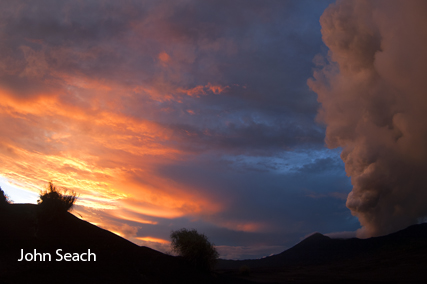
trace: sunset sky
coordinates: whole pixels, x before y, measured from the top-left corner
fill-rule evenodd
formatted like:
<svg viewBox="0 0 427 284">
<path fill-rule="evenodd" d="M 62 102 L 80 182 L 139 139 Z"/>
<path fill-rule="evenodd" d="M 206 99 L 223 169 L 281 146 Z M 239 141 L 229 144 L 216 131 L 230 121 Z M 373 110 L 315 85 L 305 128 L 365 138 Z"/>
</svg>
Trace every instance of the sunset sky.
<svg viewBox="0 0 427 284">
<path fill-rule="evenodd" d="M 222 258 L 257 258 L 283 251 L 313 232 L 342 236 L 375 236 L 399 229 L 427 215 L 427 203 L 413 202 L 415 196 L 427 197 L 419 188 L 427 181 L 420 174 L 427 168 L 426 131 L 422 121 L 426 121 L 425 77 L 427 64 L 424 44 L 417 45 L 415 41 L 427 42 L 425 2 L 413 2 L 347 1 L 329 5 L 336 1 L 265 1 L 245 0 L 203 1 L 189 0 L 167 1 L 74 1 L 39 0 L 35 1 L 1 1 L 0 9 L 0 185 L 15 203 L 25 202 L 36 203 L 39 191 L 51 180 L 58 186 L 78 192 L 79 196 L 73 214 L 139 244 L 168 252 L 170 231 L 186 227 L 205 233 L 218 248 Z M 393 22 L 398 17 L 404 27 Z"/>
</svg>

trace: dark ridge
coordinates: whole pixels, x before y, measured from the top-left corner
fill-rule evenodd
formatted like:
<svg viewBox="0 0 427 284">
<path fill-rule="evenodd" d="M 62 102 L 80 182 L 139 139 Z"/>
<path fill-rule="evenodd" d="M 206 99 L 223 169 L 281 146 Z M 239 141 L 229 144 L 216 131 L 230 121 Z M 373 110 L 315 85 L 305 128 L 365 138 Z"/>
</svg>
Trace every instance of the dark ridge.
<svg viewBox="0 0 427 284">
<path fill-rule="evenodd" d="M 29 204 L 13 204 L 0 210 L 0 283 L 143 283 L 235 283 L 235 281 L 219 275 L 203 273 L 192 268 L 180 258 L 164 254 L 147 247 L 141 247 L 117 235 L 78 218 L 68 212 L 48 222 L 44 222 L 36 218 L 37 205 Z M 57 257 L 56 249 L 62 249 L 61 254 L 70 253 L 87 253 L 89 248 L 96 256 L 96 261 L 86 262 L 56 262 Z M 51 253 L 51 261 L 18 261 L 21 255 L 21 248 L 25 253 L 32 252 L 36 249 L 38 253 Z M 244 279 L 237 283 L 248 283 Z"/>
<path fill-rule="evenodd" d="M 293 247 L 281 253 L 261 259 L 236 261 L 228 260 L 220 260 L 214 273 L 208 274 L 195 270 L 180 258 L 167 255 L 147 247 L 141 247 L 114 234 L 80 219 L 69 213 L 64 214 L 47 222 L 37 218 L 37 205 L 27 204 L 13 204 L 0 208 L 0 283 L 192 283 L 382 283 L 427 283 L 427 275 L 424 270 L 427 265 L 427 224 L 414 225 L 390 235 L 366 239 L 332 239 L 319 233 L 311 235 Z M 64 253 L 84 253 L 89 249 L 98 257 L 96 262 L 55 262 L 57 248 Z M 52 261 L 18 262 L 22 249 L 27 252 L 51 253 Z"/>
<path fill-rule="evenodd" d="M 252 275 L 265 279 L 269 278 L 279 279 L 283 281 L 291 279 L 300 279 L 298 283 L 354 283 L 358 281 L 364 283 L 427 283 L 427 274 L 424 269 L 427 265 L 427 224 L 420 224 L 411 226 L 403 230 L 384 236 L 365 239 L 352 238 L 348 239 L 333 239 L 318 233 L 312 235 L 291 248 L 279 254 L 261 259 L 235 261 L 229 260 L 220 260 L 217 266 L 218 270 L 226 272 L 235 271 L 242 267 L 247 267 L 252 271 Z"/>
</svg>

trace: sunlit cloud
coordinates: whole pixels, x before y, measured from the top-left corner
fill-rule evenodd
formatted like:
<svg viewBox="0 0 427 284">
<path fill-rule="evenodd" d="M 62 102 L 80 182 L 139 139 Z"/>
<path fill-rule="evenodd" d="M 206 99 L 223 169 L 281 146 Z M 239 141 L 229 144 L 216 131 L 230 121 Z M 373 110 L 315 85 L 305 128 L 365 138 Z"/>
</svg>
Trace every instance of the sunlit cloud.
<svg viewBox="0 0 427 284">
<path fill-rule="evenodd" d="M 146 237 L 136 237 L 136 239 L 149 242 L 152 242 L 164 244 L 170 244 L 170 241 L 157 238 L 152 237 L 148 237 L 148 236 Z"/>
<path fill-rule="evenodd" d="M 78 217 L 111 231 L 136 243 L 167 251 L 170 230 L 196 226 L 209 232 L 229 251 L 228 256 L 267 254 L 267 250 L 282 248 L 281 244 L 297 239 L 297 233 L 305 234 L 319 224 L 325 224 L 329 231 L 345 231 L 353 228 L 328 229 L 337 219 L 314 223 L 300 204 L 311 203 L 310 207 L 342 221 L 347 216 L 335 198 L 326 199 L 331 205 L 325 209 L 305 195 L 301 188 L 308 188 L 313 191 L 334 191 L 341 195 L 350 190 L 342 165 L 337 163 L 338 153 L 324 149 L 324 129 L 313 121 L 318 107 L 315 94 L 308 90 L 305 79 L 311 75 L 311 60 L 321 43 L 319 31 L 305 31 L 303 27 L 308 21 L 319 28 L 318 17 L 328 3 L 313 4 L 314 17 L 307 20 L 304 5 L 283 1 L 264 3 L 249 1 L 244 9 L 237 2 L 221 5 L 214 1 L 199 2 L 193 1 L 122 3 L 115 1 L 78 3 L 73 1 L 47 2 L 40 0 L 34 2 L 19 1 L 0 4 L 0 178 L 38 195 L 51 180 L 57 186 L 78 193 L 78 199 L 73 213 Z M 260 243 L 260 239 L 271 242 L 262 249 L 250 249 L 251 245 Z M 240 241 L 248 242 L 234 250 L 228 243 L 236 244 Z"/>
</svg>

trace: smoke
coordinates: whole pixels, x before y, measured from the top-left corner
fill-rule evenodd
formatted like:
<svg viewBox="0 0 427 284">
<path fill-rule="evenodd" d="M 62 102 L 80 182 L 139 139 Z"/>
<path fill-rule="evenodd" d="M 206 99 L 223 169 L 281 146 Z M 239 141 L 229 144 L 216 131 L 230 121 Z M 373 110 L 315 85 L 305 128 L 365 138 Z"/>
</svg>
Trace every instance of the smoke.
<svg viewBox="0 0 427 284">
<path fill-rule="evenodd" d="M 326 124 L 326 143 L 329 148 L 343 147 L 341 157 L 345 164 L 346 172 L 351 178 L 353 189 L 348 196 L 346 204 L 353 214 L 358 217 L 362 227 L 358 232 L 358 236 L 363 237 L 383 235 L 416 223 L 427 215 L 427 22 L 427 1 L 340 1 L 327 7 L 320 19 L 323 40 L 329 49 L 327 59 L 317 55 L 314 61 L 317 65 L 312 78 L 308 80 L 309 87 L 318 94 L 318 100 L 322 105 L 318 115 L 318 120 Z"/>
</svg>

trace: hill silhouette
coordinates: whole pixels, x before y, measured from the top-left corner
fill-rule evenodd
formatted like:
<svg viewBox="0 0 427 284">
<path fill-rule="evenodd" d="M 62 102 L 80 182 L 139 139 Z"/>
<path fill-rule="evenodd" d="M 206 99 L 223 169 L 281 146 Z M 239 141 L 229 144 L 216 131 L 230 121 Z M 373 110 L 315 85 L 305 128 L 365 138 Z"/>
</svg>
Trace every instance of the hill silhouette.
<svg viewBox="0 0 427 284">
<path fill-rule="evenodd" d="M 427 283 L 427 275 L 425 269 L 427 262 L 427 224 L 414 225 L 403 230 L 386 236 L 367 239 L 332 239 L 319 233 L 315 233 L 291 248 L 279 254 L 261 259 L 236 261 L 230 260 L 219 260 L 215 273 L 207 274 L 196 270 L 179 257 L 170 256 L 146 247 L 141 247 L 119 236 L 67 213 L 53 221 L 45 222 L 36 218 L 37 205 L 29 204 L 12 204 L 0 209 L 0 284 L 9 283 Z M 89 250 L 96 255 L 96 261 L 76 262 L 55 261 L 57 249 L 62 249 L 62 253 L 85 253 Z M 32 253 L 35 249 L 40 253 L 50 253 L 53 261 L 18 261 L 21 255 L 21 250 Z M 238 272 L 242 266 L 248 267 L 245 274 Z"/>
<path fill-rule="evenodd" d="M 71 214 L 67 213 L 51 222 L 44 222 L 35 218 L 38 205 L 28 204 L 12 204 L 0 212 L 0 283 L 143 283 L 235 283 L 235 281 L 220 276 L 203 273 L 194 269 L 180 258 L 164 254 L 149 248 L 137 245 L 115 234 L 82 220 Z M 59 258 L 56 254 L 57 249 L 62 249 L 61 254 L 70 253 L 87 253 L 89 248 L 96 256 L 96 261 L 78 262 L 54 261 Z M 51 261 L 18 261 L 21 256 L 21 250 L 33 253 L 35 248 L 40 253 L 51 253 Z"/>
</svg>

